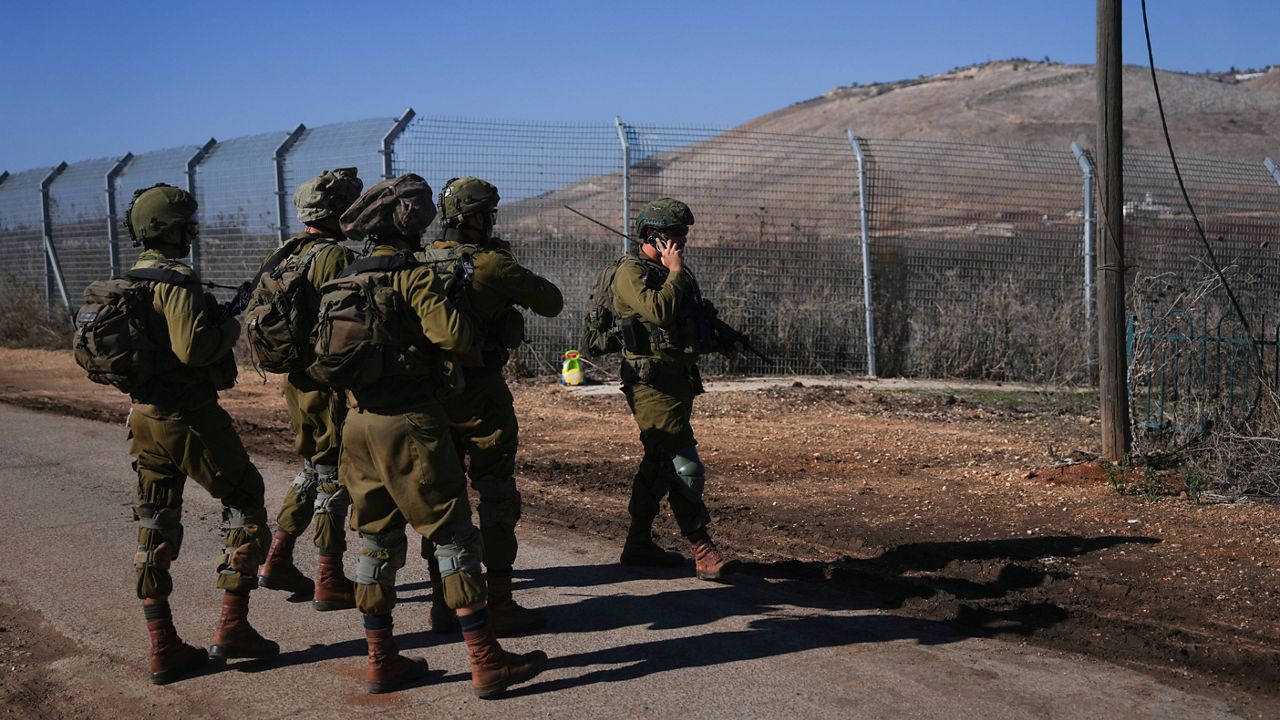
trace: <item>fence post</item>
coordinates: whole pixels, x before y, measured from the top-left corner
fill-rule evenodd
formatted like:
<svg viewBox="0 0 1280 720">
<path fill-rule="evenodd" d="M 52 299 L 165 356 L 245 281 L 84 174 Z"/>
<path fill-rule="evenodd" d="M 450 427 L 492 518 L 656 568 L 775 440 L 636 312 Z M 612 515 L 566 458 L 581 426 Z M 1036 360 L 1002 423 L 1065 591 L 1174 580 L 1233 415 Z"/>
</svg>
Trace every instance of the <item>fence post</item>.
<svg viewBox="0 0 1280 720">
<path fill-rule="evenodd" d="M 394 145 L 396 141 L 416 115 L 413 108 L 409 106 L 382 139 L 380 153 L 383 158 L 382 179 L 389 179 L 394 177 L 394 165 L 393 161 Z"/>
<path fill-rule="evenodd" d="M 187 191 L 196 198 L 196 181 L 197 167 L 217 143 L 216 139 L 210 138 L 205 144 L 200 147 L 186 163 Z M 198 236 L 192 241 L 191 252 L 192 267 L 199 275 L 201 262 L 200 241 Z"/>
<path fill-rule="evenodd" d="M 630 146 L 627 134 L 627 127 L 619 116 L 615 116 L 615 124 L 620 142 L 622 155 L 622 164 L 621 173 L 622 183 L 621 188 L 622 214 L 623 254 L 631 253 L 631 243 L 629 234 L 630 226 Z"/>
<path fill-rule="evenodd" d="M 74 319 L 74 309 L 70 305 L 64 277 L 58 262 L 53 242 L 50 195 L 49 191 L 52 184 L 57 178 L 68 166 L 66 162 L 62 162 L 42 180 L 40 187 L 43 237 L 46 259 L 46 299 L 47 307 L 51 309 L 52 301 L 52 293 L 48 285 L 50 274 L 57 285 L 58 290 L 70 319 Z"/>
<path fill-rule="evenodd" d="M 284 164 L 285 156 L 306 129 L 305 125 L 300 123 L 277 148 L 272 155 L 275 167 L 277 204 L 278 230 L 278 238 L 281 246 L 288 240 L 287 219 L 287 198 L 284 183 Z"/>
<path fill-rule="evenodd" d="M 107 197 L 107 238 L 110 272 L 113 277 L 121 274 L 119 251 L 118 213 L 118 203 L 116 195 L 116 181 L 119 175 L 128 165 L 134 157 L 132 153 L 127 153 L 105 174 L 105 189 Z"/>
<path fill-rule="evenodd" d="M 1271 174 L 1278 184 L 1280 184 L 1280 168 L 1272 158 L 1266 157 L 1264 160 L 1264 165 Z"/>
<path fill-rule="evenodd" d="M 1084 305 L 1086 328 L 1086 339 L 1090 364 L 1092 364 L 1096 339 L 1094 335 L 1094 277 L 1093 273 L 1095 252 L 1094 241 L 1095 220 L 1094 211 L 1094 179 L 1095 175 L 1093 162 L 1087 151 L 1076 142 L 1072 142 L 1071 148 L 1081 168 L 1084 200 L 1083 219 L 1083 249 L 1084 259 L 1083 278 Z"/>
<path fill-rule="evenodd" d="M 856 155 L 858 171 L 859 197 L 859 210 L 865 317 L 867 366 L 867 375 L 871 378 L 878 378 L 875 342 L 874 309 L 871 264 L 866 163 L 861 142 L 852 129 L 848 129 L 849 141 Z"/>
</svg>

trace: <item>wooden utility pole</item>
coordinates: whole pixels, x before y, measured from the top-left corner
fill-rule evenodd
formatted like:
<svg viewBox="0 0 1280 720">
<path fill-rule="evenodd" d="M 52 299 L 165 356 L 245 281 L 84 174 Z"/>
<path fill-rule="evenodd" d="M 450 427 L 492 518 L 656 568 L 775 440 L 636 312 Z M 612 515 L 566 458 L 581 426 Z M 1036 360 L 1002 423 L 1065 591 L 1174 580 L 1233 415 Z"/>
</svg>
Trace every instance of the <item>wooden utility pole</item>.
<svg viewBox="0 0 1280 720">
<path fill-rule="evenodd" d="M 1097 124 L 1097 156 L 1101 218 L 1099 238 L 1097 298 L 1099 383 L 1103 457 L 1114 462 L 1127 461 L 1131 446 L 1126 346 L 1125 261 L 1123 221 L 1123 125 L 1122 99 L 1123 80 L 1121 0 L 1097 0 L 1096 85 L 1098 117 Z"/>
</svg>

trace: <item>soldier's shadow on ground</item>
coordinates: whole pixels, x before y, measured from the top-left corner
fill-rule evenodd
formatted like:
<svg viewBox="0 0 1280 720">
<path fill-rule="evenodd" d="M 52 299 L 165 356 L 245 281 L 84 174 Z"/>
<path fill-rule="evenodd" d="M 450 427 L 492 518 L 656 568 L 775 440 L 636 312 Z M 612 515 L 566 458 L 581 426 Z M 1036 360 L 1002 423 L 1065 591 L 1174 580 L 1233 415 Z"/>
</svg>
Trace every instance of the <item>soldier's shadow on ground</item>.
<svg viewBox="0 0 1280 720">
<path fill-rule="evenodd" d="M 747 629 L 720 631 L 615 647 L 551 658 L 552 668 L 611 666 L 576 677 L 536 683 L 512 694 L 530 694 L 601 682 L 623 681 L 672 670 L 784 655 L 805 650 L 904 639 L 932 645 L 1003 634 L 1028 636 L 1066 620 L 1068 612 L 1053 603 L 1018 598 L 1045 583 L 1070 577 L 1048 568 L 1052 559 L 1074 557 L 1124 544 L 1160 542 L 1156 538 L 1136 536 L 1049 536 L 968 542 L 916 543 L 894 547 L 871 559 L 844 558 L 832 563 L 790 561 L 738 563 L 737 573 L 726 578 L 728 586 L 712 584 L 645 595 L 585 595 L 577 602 L 540 608 L 548 617 L 547 633 L 592 633 L 638 626 L 657 631 L 698 626 L 736 617 L 753 617 Z M 517 570 L 522 587 L 588 588 L 647 578 L 690 577 L 693 568 L 671 571 L 639 571 L 614 565 Z M 913 602 L 925 603 L 927 619 L 890 615 L 830 615 L 831 611 L 894 610 Z M 824 611 L 796 617 L 796 608 Z"/>
</svg>

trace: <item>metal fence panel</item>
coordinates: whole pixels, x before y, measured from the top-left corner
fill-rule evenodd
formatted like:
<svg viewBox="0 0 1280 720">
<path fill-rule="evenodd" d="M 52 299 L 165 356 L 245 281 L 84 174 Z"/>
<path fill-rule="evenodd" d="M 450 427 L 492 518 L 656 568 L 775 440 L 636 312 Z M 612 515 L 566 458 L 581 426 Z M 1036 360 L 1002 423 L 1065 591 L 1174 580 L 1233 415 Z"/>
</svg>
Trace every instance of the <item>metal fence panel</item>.
<svg viewBox="0 0 1280 720">
<path fill-rule="evenodd" d="M 0 186 L 0 288 L 7 292 L 38 290 L 44 293 L 45 271 L 40 184 L 53 168 L 38 168 L 11 174 Z"/>
<path fill-rule="evenodd" d="M 50 186 L 51 237 L 64 277 L 70 301 L 74 304 L 80 300 L 86 286 L 95 280 L 110 276 L 110 249 L 107 242 L 108 215 L 106 185 L 106 175 L 117 162 L 119 158 L 105 158 L 69 164 Z"/>
<path fill-rule="evenodd" d="M 306 129 L 285 156 L 284 172 L 285 228 L 290 235 L 302 231 L 303 224 L 297 220 L 292 198 L 298 186 L 327 170 L 339 167 L 356 167 L 367 188 L 381 180 L 383 161 L 380 152 L 382 139 L 397 120 L 393 117 L 332 124 Z"/>
<path fill-rule="evenodd" d="M 1069 150 L 920 141 L 865 139 L 869 161 L 872 255 L 878 357 L 881 374 L 1078 381 L 1086 378 L 1090 342 L 1084 333 L 1084 310 L 1081 298 L 1082 208 L 1081 169 Z"/>
<path fill-rule="evenodd" d="M 866 369 L 856 156 L 847 138 L 788 135 L 748 131 L 628 125 L 632 164 L 630 176 L 633 219 L 651 199 L 670 195 L 689 204 L 695 216 L 688 256 L 707 297 L 715 302 L 726 322 L 752 335 L 756 344 L 778 362 L 772 367 L 751 356 L 743 356 L 733 369 L 751 372 L 859 372 Z M 709 358 L 706 364 L 712 370 L 726 369 L 722 362 Z"/>
<path fill-rule="evenodd" d="M 422 175 L 437 192 L 452 178 L 471 175 L 486 179 L 498 187 L 502 199 L 496 232 L 511 243 L 521 263 L 558 284 L 565 295 L 565 311 L 555 320 L 529 316 L 526 333 L 529 339 L 523 359 L 531 369 L 543 372 L 555 371 L 562 351 L 577 347 L 590 287 L 598 270 L 621 253 L 621 239 L 563 209 L 565 204 L 616 227 L 621 211 L 621 151 L 616 129 L 612 123 L 584 124 L 527 123 L 426 117 L 416 117 L 394 144 L 394 173 L 414 172 Z M 439 222 L 428 233 L 439 234 Z"/>
<path fill-rule="evenodd" d="M 278 245 L 278 233 L 273 152 L 288 135 L 283 132 L 272 132 L 227 140 L 216 144 L 197 167 L 195 187 L 200 216 L 201 264 L 199 270 L 203 278 L 225 285 L 236 285 L 252 276 L 264 256 Z M 219 290 L 217 294 L 225 298 L 231 291 Z"/>
</svg>

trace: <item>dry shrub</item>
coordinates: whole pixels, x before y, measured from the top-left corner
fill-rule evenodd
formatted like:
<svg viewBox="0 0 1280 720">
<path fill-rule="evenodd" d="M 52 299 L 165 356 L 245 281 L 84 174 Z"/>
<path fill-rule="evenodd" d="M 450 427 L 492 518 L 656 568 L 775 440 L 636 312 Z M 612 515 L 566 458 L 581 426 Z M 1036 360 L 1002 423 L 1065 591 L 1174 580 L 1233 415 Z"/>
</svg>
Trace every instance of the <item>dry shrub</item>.
<svg viewBox="0 0 1280 720">
<path fill-rule="evenodd" d="M 948 377 L 1003 381 L 1013 380 L 1063 385 L 1088 383 L 1089 340 L 1085 334 L 1081 299 L 1034 288 L 1027 279 L 1015 278 L 975 285 L 951 272 L 934 278 L 941 299 L 924 308 L 917 308 L 911 317 L 910 344 L 908 367 L 911 375 L 930 377 Z"/>
<path fill-rule="evenodd" d="M 3 290 L 0 294 L 0 346 L 22 348 L 55 349 L 64 350 L 70 348 L 73 329 L 63 306 L 59 302 L 50 308 L 47 304 L 43 293 L 34 283 L 8 275 L 0 286 Z"/>
</svg>

